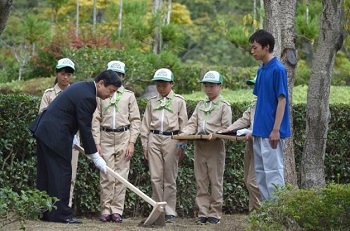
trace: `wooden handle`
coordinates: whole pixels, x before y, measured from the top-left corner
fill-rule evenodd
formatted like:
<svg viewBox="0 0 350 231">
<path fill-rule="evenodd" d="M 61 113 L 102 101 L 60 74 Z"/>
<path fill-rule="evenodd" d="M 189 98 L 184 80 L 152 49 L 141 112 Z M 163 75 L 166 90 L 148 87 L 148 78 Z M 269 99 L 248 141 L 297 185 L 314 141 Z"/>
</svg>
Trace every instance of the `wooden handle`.
<svg viewBox="0 0 350 231">
<path fill-rule="evenodd" d="M 172 139 L 179 140 L 209 140 L 210 136 L 211 135 L 184 135 L 182 136 L 178 135 L 174 135 L 173 134 Z M 236 136 L 228 135 L 216 134 L 212 134 L 213 139 L 214 138 L 218 138 L 230 140 L 245 140 L 245 136 Z"/>
<path fill-rule="evenodd" d="M 128 188 L 141 197 L 146 201 L 153 206 L 157 205 L 155 201 L 140 190 L 129 182 L 124 178 L 116 172 L 111 169 L 110 167 L 106 166 L 108 173 L 110 174 L 120 182 L 126 186 Z M 85 154 L 85 152 L 84 148 L 79 145 L 75 144 L 74 143 L 74 148 L 80 152 L 80 153 Z M 90 159 L 91 158 L 87 155 L 85 155 L 86 157 Z"/>
</svg>

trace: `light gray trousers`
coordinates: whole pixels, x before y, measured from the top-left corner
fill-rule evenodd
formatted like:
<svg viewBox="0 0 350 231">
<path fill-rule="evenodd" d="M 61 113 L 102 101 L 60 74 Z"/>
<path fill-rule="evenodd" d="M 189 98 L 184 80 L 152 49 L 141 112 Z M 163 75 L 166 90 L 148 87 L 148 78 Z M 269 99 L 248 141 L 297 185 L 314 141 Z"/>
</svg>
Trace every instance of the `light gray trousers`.
<svg viewBox="0 0 350 231">
<path fill-rule="evenodd" d="M 280 139 L 276 149 L 272 149 L 268 138 L 257 137 L 253 137 L 253 143 L 254 157 L 255 169 L 256 181 L 263 200 L 267 200 L 271 197 L 276 186 L 280 185 L 284 185 L 284 176 L 283 155 L 284 139 Z"/>
</svg>

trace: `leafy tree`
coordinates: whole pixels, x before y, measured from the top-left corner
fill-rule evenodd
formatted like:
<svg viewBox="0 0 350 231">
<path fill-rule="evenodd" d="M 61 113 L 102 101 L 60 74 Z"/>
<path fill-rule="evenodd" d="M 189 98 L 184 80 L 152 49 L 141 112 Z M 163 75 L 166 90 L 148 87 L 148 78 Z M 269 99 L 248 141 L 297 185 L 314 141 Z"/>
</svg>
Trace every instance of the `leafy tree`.
<svg viewBox="0 0 350 231">
<path fill-rule="evenodd" d="M 38 18 L 34 14 L 29 14 L 23 17 L 19 14 L 17 18 L 11 18 L 10 23 L 11 27 L 7 28 L 8 32 L 2 41 L 4 45 L 10 48 L 16 59 L 19 65 L 18 81 L 22 79 L 22 74 L 31 57 L 35 54 L 36 48 L 35 50 L 36 43 L 42 39 L 48 38 L 50 34 L 49 23 Z M 20 38 L 18 41 L 14 40 L 13 37 Z M 21 35 L 24 34 L 24 36 Z"/>
<path fill-rule="evenodd" d="M 177 4 L 176 2 L 172 4 L 171 18 L 170 22 L 175 24 L 182 25 L 186 25 L 191 24 L 193 23 L 190 16 L 190 12 L 185 5 L 178 3 Z"/>
<path fill-rule="evenodd" d="M 310 67 L 313 58 L 314 52 L 314 45 L 316 44 L 319 32 L 319 16 L 322 10 L 322 2 L 315 0 L 310 0 L 306 2 L 304 1 L 299 1 L 297 8 L 297 13 L 295 21 L 296 21 L 296 28 L 298 47 L 300 47 L 299 52 L 299 57 L 305 59 Z"/>
<path fill-rule="evenodd" d="M 198 63 L 205 66 L 212 65 L 247 66 L 255 65 L 256 63 L 252 57 L 242 49 L 229 42 L 229 39 L 225 39 L 228 34 L 234 35 L 233 30 L 229 31 L 231 27 L 240 25 L 242 21 L 242 13 L 248 13 L 252 6 L 242 1 L 215 1 L 201 0 L 189 1 L 183 0 L 179 3 L 185 4 L 191 13 L 192 24 L 184 26 L 184 31 L 186 35 L 185 51 L 180 54 L 183 61 L 189 64 Z M 241 31 L 238 35 L 242 35 Z"/>
</svg>

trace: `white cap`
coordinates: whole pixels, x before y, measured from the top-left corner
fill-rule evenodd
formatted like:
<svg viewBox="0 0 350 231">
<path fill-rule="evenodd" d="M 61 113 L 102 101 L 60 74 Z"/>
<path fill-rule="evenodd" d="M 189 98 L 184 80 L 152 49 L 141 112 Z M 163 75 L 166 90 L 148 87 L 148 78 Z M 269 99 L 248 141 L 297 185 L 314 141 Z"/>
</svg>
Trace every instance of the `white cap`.
<svg viewBox="0 0 350 231">
<path fill-rule="evenodd" d="M 165 68 L 160 68 L 162 69 L 158 69 L 155 73 L 153 78 L 152 81 L 161 81 L 172 82 L 174 81 L 174 77 L 172 72 L 169 69 Z"/>
<path fill-rule="evenodd" d="M 200 82 L 203 83 L 215 83 L 222 84 L 223 82 L 223 78 L 220 73 L 219 73 L 216 71 L 210 71 L 206 73 L 203 78 Z"/>
<path fill-rule="evenodd" d="M 125 64 L 123 62 L 119 61 L 111 61 L 108 63 L 107 70 L 110 70 L 121 73 L 125 75 Z"/>
<path fill-rule="evenodd" d="M 59 60 L 58 61 L 58 62 L 56 66 L 56 69 L 60 69 L 65 67 L 69 67 L 73 69 L 74 70 L 75 70 L 74 63 L 68 58 L 63 58 Z"/>
</svg>

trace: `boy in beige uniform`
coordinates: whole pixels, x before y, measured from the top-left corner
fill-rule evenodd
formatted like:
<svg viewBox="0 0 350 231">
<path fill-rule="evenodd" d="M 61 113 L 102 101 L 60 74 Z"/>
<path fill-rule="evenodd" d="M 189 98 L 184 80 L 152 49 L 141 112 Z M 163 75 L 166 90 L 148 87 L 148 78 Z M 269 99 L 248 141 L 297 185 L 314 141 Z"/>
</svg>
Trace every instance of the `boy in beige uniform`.
<svg viewBox="0 0 350 231">
<path fill-rule="evenodd" d="M 178 172 L 178 162 L 185 154 L 185 146 L 180 144 L 175 140 L 171 139 L 171 135 L 177 135 L 187 123 L 188 119 L 185 101 L 183 97 L 173 92 L 172 89 L 174 78 L 172 72 L 168 69 L 163 68 L 157 70 L 152 80 L 156 82 L 157 90 L 159 94 L 151 98 L 147 105 L 142 122 L 141 133 L 140 135 L 144 152 L 145 159 L 148 160 L 151 177 L 152 191 L 154 200 L 159 202 L 163 201 L 167 202 L 165 209 L 165 215 L 166 222 L 174 222 L 176 214 L 176 180 Z"/>
<path fill-rule="evenodd" d="M 223 197 L 223 177 L 225 165 L 225 156 L 226 154 L 224 142 L 221 138 L 208 141 L 194 141 L 194 170 L 196 181 L 197 192 L 196 199 L 196 203 L 198 207 L 198 224 L 204 224 L 207 222 L 214 224 L 220 223 L 222 213 Z M 204 84 L 206 94 L 208 98 L 200 101 L 197 105 L 188 123 L 184 129 L 181 135 L 202 134 L 210 134 L 226 128 L 231 124 L 232 116 L 231 105 L 219 94 L 222 88 L 223 78 L 217 71 L 208 71 L 200 82 Z M 208 191 L 210 186 L 211 192 Z"/>
<path fill-rule="evenodd" d="M 120 174 L 123 178 L 127 179 L 129 174 L 130 160 L 134 153 L 134 145 L 138 136 L 141 123 L 140 114 L 136 99 L 134 93 L 121 86 L 115 94 L 111 98 L 103 100 L 99 98 L 97 100 L 97 107 L 94 114 L 92 130 L 97 149 L 100 154 L 103 153 L 102 157 L 104 158 L 108 166 Z M 100 221 L 105 222 L 109 221 L 121 223 L 124 206 L 126 187 L 112 176 L 104 174 L 100 174 L 100 186 L 101 214 Z M 125 63 L 118 61 L 112 61 L 108 63 L 107 70 L 114 70 L 120 77 L 123 80 L 125 76 Z"/>
<path fill-rule="evenodd" d="M 243 113 L 242 117 L 237 120 L 231 125 L 226 129 L 221 132 L 237 131 L 237 135 L 240 133 L 246 137 L 246 143 L 244 157 L 244 181 L 249 193 L 249 211 L 256 210 L 260 209 L 260 205 L 261 197 L 259 189 L 256 182 L 255 173 L 254 156 L 253 149 L 252 130 L 254 119 L 256 99 L 251 106 Z M 256 78 L 252 80 L 248 80 L 247 83 L 249 85 L 255 85 Z M 243 129 L 248 127 L 250 129 Z"/>
<path fill-rule="evenodd" d="M 46 89 L 42 97 L 41 102 L 39 108 L 39 115 L 45 109 L 47 108 L 49 104 L 53 101 L 60 92 L 70 85 L 71 78 L 73 77 L 75 69 L 74 64 L 71 60 L 67 58 L 63 58 L 58 61 L 55 72 L 56 77 L 55 84 L 53 88 Z M 71 159 L 72 167 L 72 173 L 70 193 L 69 202 L 68 206 L 72 208 L 73 195 L 76 178 L 78 161 L 79 151 L 72 149 L 72 161 Z M 75 135 L 75 143 L 79 143 L 79 137 Z"/>
</svg>

